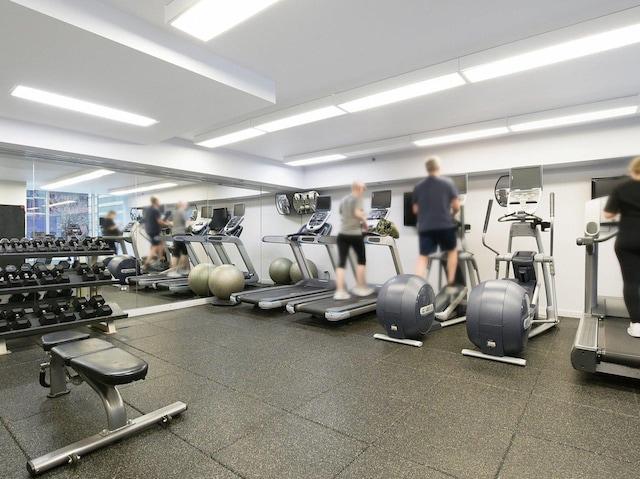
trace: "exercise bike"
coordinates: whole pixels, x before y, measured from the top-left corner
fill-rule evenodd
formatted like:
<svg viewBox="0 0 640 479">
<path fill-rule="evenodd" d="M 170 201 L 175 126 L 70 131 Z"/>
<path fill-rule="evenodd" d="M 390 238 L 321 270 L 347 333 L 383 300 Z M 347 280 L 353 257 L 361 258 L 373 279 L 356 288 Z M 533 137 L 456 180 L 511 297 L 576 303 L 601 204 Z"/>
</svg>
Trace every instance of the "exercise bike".
<svg viewBox="0 0 640 479">
<path fill-rule="evenodd" d="M 497 220 L 511 223 L 507 253 L 501 254 L 485 242 L 493 201 L 489 200 L 482 236 L 482 244 L 495 254 L 496 279 L 482 282 L 471 291 L 467 306 L 467 334 L 471 342 L 481 350 L 463 348 L 462 355 L 491 360 L 522 366 L 526 366 L 526 360 L 516 356 L 523 351 L 529 339 L 549 329 L 559 323 L 557 311 L 553 249 L 554 193 L 550 193 L 550 222 L 535 215 L 542 195 L 542 166 L 510 169 L 509 188 L 506 195 L 508 212 Z M 537 249 L 533 251 L 512 251 L 513 238 L 530 237 L 535 239 Z M 546 299 L 546 319 L 539 318 L 539 302 L 543 289 Z M 541 232 L 550 232 L 550 255 L 545 255 Z M 498 188 L 499 180 L 496 186 L 496 199 L 504 198 L 504 188 Z M 501 264 L 506 266 L 506 275 L 499 280 Z M 509 277 L 509 270 L 513 269 L 513 277 Z"/>
</svg>

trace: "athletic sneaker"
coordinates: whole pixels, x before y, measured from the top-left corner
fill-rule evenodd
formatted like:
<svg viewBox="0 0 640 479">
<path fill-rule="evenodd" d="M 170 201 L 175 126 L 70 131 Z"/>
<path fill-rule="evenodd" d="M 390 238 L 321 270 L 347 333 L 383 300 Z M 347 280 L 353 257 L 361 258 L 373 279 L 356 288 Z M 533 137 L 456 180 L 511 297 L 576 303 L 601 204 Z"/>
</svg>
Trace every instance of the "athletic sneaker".
<svg viewBox="0 0 640 479">
<path fill-rule="evenodd" d="M 354 295 L 362 297 L 368 296 L 373 294 L 375 291 L 372 287 L 366 286 L 355 286 L 351 291 Z"/>
<path fill-rule="evenodd" d="M 640 323 L 635 322 L 631 322 L 629 327 L 627 331 L 629 335 L 636 338 L 640 338 Z"/>
<path fill-rule="evenodd" d="M 350 299 L 351 296 L 347 291 L 343 290 L 336 290 L 333 297 L 334 300 L 345 300 Z"/>
</svg>

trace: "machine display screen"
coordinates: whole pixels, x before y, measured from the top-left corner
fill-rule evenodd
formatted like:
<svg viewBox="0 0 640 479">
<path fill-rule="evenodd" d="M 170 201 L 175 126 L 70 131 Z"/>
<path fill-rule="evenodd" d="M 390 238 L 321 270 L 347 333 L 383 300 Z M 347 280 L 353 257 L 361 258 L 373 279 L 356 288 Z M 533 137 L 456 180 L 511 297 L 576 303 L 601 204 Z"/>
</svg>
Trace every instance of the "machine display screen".
<svg viewBox="0 0 640 479">
<path fill-rule="evenodd" d="M 461 175 L 454 175 L 450 177 L 453 181 L 456 187 L 458 194 L 463 195 L 467 194 L 468 188 L 468 176 L 466 173 Z"/>
<path fill-rule="evenodd" d="M 214 230 L 219 230 L 223 228 L 226 224 L 228 220 L 228 213 L 226 208 L 214 208 L 212 216 L 212 226 Z"/>
<path fill-rule="evenodd" d="M 329 211 L 331 208 L 331 196 L 325 195 L 323 196 L 318 196 L 316 199 L 316 205 L 315 210 L 318 211 Z"/>
<path fill-rule="evenodd" d="M 615 177 L 593 178 L 591 180 L 591 198 L 594 199 L 602 197 L 609 196 L 615 187 L 629 179 L 629 176 L 619 176 Z"/>
<path fill-rule="evenodd" d="M 211 206 L 202 206 L 200 214 L 201 218 L 211 219 L 213 215 L 213 207 Z"/>
<path fill-rule="evenodd" d="M 245 214 L 245 204 L 235 204 L 233 210 L 233 216 L 244 216 Z"/>
<path fill-rule="evenodd" d="M 372 196 L 371 205 L 372 209 L 383 209 L 390 208 L 391 204 L 391 190 L 381 190 L 379 191 L 373 191 Z"/>
<path fill-rule="evenodd" d="M 536 188 L 542 188 L 542 166 L 535 166 L 533 167 L 512 168 L 510 171 L 510 190 L 526 190 Z"/>
</svg>

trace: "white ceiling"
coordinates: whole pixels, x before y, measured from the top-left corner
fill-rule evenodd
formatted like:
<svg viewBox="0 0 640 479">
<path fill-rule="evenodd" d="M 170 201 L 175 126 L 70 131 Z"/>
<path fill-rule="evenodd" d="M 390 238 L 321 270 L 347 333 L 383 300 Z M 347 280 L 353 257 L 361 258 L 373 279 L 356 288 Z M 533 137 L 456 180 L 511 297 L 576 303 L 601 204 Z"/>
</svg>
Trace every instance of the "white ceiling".
<svg viewBox="0 0 640 479">
<path fill-rule="evenodd" d="M 135 143 L 153 143 L 176 137 L 192 139 L 194 135 L 259 115 L 340 92 L 459 57 L 639 5 L 638 0 L 538 0 L 534 2 L 519 0 L 282 0 L 259 15 L 205 44 L 164 24 L 164 0 L 102 0 L 109 5 L 161 29 L 178 42 L 190 41 L 221 57 L 275 81 L 278 101 L 275 105 L 204 78 L 5 0 L 0 3 L 0 116 L 49 125 Z M 640 45 L 610 52 L 460 88 L 393 105 L 297 127 L 229 145 L 232 150 L 273 159 L 493 119 L 638 94 L 640 90 Z M 8 96 L 11 88 L 19 83 L 104 103 L 161 120 L 149 129 L 127 126 L 43 107 Z"/>
</svg>

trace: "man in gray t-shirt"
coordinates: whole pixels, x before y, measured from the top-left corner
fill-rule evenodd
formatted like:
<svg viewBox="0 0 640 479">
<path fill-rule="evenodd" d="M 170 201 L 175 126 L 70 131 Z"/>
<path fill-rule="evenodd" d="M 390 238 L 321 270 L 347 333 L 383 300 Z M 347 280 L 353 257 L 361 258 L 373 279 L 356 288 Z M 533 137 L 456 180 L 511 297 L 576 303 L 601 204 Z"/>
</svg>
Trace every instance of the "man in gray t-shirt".
<svg viewBox="0 0 640 479">
<path fill-rule="evenodd" d="M 415 186 L 413 193 L 413 211 L 417 215 L 420 250 L 420 254 L 416 266 L 416 275 L 424 276 L 430 254 L 434 254 L 439 246 L 442 251 L 448 251 L 447 263 L 446 267 L 447 271 L 448 286 L 453 287 L 458 262 L 456 228 L 452 217 L 460 211 L 460 204 L 456 187 L 451 179 L 440 176 L 440 160 L 436 157 L 431 157 L 426 160 L 427 177 Z"/>
<path fill-rule="evenodd" d="M 340 210 L 341 220 L 337 242 L 339 261 L 336 271 L 336 291 L 333 299 L 340 300 L 350 299 L 350 295 L 345 288 L 345 271 L 347 258 L 350 248 L 353 248 L 358 259 L 356 278 L 357 285 L 351 290 L 356 296 L 367 296 L 374 293 L 373 288 L 368 287 L 366 283 L 365 267 L 366 263 L 365 248 L 362 232 L 368 229 L 366 218 L 363 208 L 362 195 L 366 187 L 361 181 L 353 181 L 351 193 L 340 202 Z"/>
</svg>

